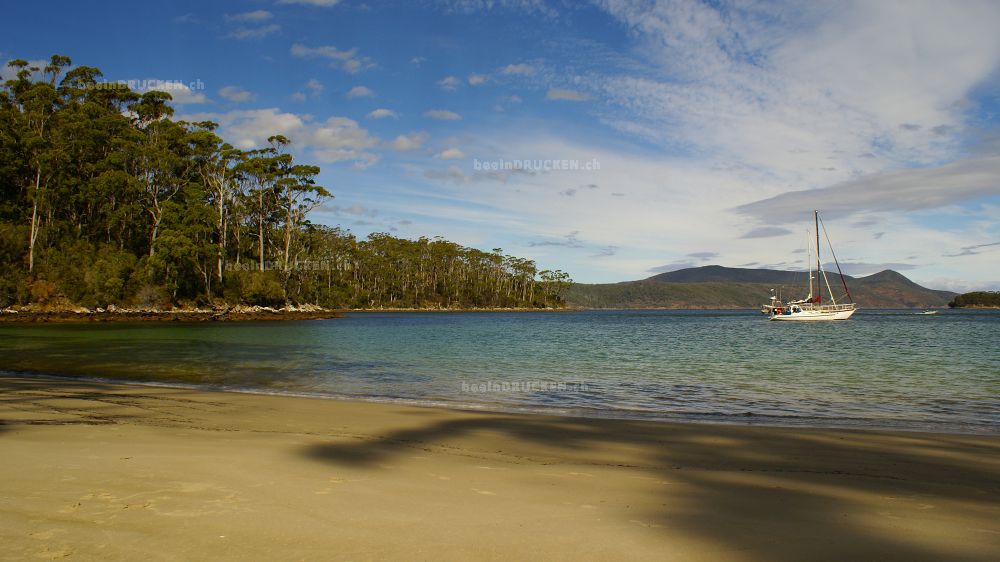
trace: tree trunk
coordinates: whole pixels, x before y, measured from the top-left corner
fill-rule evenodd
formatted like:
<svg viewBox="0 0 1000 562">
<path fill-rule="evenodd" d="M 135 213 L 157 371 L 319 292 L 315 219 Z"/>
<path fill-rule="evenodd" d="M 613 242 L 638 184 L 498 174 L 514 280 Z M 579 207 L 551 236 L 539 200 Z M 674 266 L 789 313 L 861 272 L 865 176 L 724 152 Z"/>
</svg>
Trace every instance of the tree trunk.
<svg viewBox="0 0 1000 562">
<path fill-rule="evenodd" d="M 35 193 L 33 199 L 33 209 L 29 237 L 29 273 L 33 273 L 34 255 L 34 248 L 37 238 L 39 228 L 38 221 L 38 205 L 40 194 L 41 166 L 36 169 Z"/>
</svg>

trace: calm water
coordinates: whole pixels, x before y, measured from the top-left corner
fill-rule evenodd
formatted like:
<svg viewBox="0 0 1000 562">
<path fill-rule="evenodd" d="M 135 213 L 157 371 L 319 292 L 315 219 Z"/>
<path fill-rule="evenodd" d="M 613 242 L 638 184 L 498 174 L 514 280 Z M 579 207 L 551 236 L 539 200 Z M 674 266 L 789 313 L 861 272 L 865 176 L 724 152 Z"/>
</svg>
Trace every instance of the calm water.
<svg viewBox="0 0 1000 562">
<path fill-rule="evenodd" d="M 823 426 L 850 426 L 1000 433 L 1000 313 L 992 311 L 945 311 L 935 316 L 920 316 L 911 311 L 860 311 L 850 321 L 833 323 L 770 323 L 755 312 L 654 311 L 596 311 L 567 313 L 447 313 L 353 314 L 339 320 L 275 323 L 0 326 L 0 367 L 3 371 L 186 385 L 223 389 L 372 399 L 583 415 Z"/>
</svg>

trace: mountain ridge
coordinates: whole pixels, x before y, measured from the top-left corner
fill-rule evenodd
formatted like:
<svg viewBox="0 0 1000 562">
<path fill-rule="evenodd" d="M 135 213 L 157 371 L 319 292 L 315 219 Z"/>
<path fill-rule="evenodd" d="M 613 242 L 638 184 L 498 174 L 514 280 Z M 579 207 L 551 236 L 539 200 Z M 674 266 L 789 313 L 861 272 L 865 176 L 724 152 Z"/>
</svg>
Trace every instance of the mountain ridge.
<svg viewBox="0 0 1000 562">
<path fill-rule="evenodd" d="M 679 309 L 734 308 L 757 308 L 768 301 L 772 288 L 782 292 L 784 298 L 805 296 L 807 281 L 806 272 L 763 269 L 731 268 L 718 265 L 707 265 L 657 274 L 641 280 L 602 284 L 574 284 L 566 295 L 569 305 L 584 308 L 656 308 Z M 855 302 L 862 308 L 929 308 L 946 306 L 956 293 L 931 289 L 921 286 L 895 270 L 887 269 L 870 275 L 860 277 L 844 276 Z M 838 279 L 829 279 L 839 300 L 844 293 Z"/>
</svg>

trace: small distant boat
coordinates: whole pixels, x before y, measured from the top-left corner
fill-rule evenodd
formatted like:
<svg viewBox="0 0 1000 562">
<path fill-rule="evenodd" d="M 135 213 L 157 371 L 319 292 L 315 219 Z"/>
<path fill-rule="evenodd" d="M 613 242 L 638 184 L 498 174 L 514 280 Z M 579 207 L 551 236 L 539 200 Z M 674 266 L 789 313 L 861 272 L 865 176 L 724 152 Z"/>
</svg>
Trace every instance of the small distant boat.
<svg viewBox="0 0 1000 562">
<path fill-rule="evenodd" d="M 938 311 L 934 310 L 925 310 L 923 311 L 915 314 L 920 315 L 934 315 L 938 314 Z"/>
<path fill-rule="evenodd" d="M 842 302 L 838 302 L 820 261 L 820 221 L 818 211 L 814 211 L 814 219 L 816 231 L 816 278 L 813 274 L 811 256 L 806 260 L 809 265 L 809 293 L 805 298 L 784 303 L 780 300 L 780 295 L 775 295 L 773 288 L 770 303 L 762 306 L 761 312 L 774 321 L 824 321 L 849 319 L 858 309 L 851 296 L 844 277 L 831 244 L 830 251 L 834 258 L 845 294 L 840 297 Z M 824 302 L 822 291 L 824 282 L 829 295 L 829 302 Z M 814 297 L 814 278 L 816 282 Z"/>
</svg>

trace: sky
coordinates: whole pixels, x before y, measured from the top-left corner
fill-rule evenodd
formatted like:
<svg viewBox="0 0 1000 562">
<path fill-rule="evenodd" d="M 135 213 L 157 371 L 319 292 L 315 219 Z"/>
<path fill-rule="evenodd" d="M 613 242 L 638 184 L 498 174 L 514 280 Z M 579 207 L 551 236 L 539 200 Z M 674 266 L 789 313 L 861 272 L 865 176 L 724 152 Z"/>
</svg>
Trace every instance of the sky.
<svg viewBox="0 0 1000 562">
<path fill-rule="evenodd" d="M 199 1 L 162 2 L 19 2 L 6 7 L 0 46 L 0 61 L 69 55 L 75 64 L 99 67 L 108 81 L 132 81 L 136 89 L 166 89 L 173 97 L 178 119 L 217 121 L 222 137 L 241 148 L 259 147 L 273 133 L 288 136 L 297 159 L 323 167 L 318 181 L 336 196 L 311 214 L 312 221 L 343 227 L 362 237 L 377 231 L 410 238 L 442 236 L 461 244 L 535 259 L 540 268 L 563 269 L 579 282 L 612 282 L 645 278 L 659 272 L 710 264 L 753 268 L 802 269 L 813 209 L 818 209 L 845 273 L 865 275 L 891 268 L 928 287 L 959 291 L 1000 289 L 1000 3 L 993 1 L 668 1 L 418 0 L 406 1 L 305 0 Z"/>
</svg>

